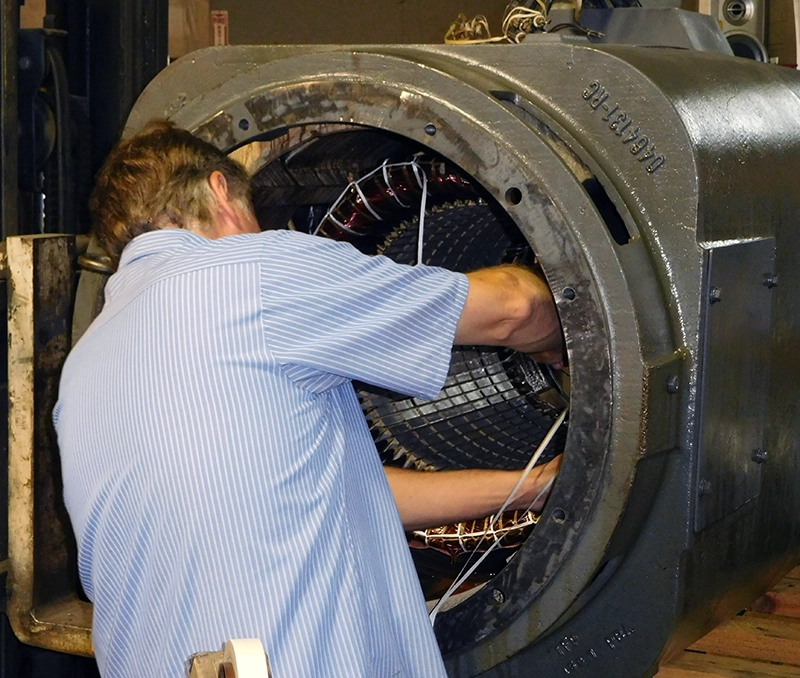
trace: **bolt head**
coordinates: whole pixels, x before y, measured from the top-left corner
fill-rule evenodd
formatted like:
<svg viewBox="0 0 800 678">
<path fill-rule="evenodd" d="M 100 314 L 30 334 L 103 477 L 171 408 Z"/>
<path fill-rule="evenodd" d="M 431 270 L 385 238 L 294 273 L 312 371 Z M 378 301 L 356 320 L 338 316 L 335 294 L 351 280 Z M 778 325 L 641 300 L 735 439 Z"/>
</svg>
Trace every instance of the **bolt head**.
<svg viewBox="0 0 800 678">
<path fill-rule="evenodd" d="M 676 375 L 671 375 L 667 380 L 666 385 L 666 389 L 668 393 L 673 394 L 677 393 L 679 389 L 680 385 L 680 378 Z"/>
</svg>

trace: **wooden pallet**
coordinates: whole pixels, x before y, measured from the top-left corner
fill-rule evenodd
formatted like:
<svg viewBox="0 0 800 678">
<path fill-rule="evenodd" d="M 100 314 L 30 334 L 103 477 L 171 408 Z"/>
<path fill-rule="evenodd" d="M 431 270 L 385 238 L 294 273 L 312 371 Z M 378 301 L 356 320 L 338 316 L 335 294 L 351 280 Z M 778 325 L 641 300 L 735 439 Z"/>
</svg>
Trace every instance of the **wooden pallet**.
<svg viewBox="0 0 800 678">
<path fill-rule="evenodd" d="M 800 566 L 794 569 L 772 590 L 756 601 L 748 610 L 725 623 L 698 641 L 679 656 L 662 666 L 655 678 L 800 678 Z"/>
</svg>

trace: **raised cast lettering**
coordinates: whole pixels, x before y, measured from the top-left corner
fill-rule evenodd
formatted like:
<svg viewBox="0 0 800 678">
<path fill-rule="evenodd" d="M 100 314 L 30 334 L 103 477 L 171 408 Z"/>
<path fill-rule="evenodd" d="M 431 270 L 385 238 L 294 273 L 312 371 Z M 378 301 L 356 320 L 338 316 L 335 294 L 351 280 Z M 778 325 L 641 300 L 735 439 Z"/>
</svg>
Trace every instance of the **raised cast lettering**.
<svg viewBox="0 0 800 678">
<path fill-rule="evenodd" d="M 582 95 L 585 100 L 591 99 L 597 92 L 601 87 L 600 82 L 594 81 L 584 90 Z"/>
<path fill-rule="evenodd" d="M 657 154 L 656 148 L 651 139 L 641 131 L 640 127 L 635 125 L 630 116 L 622 110 L 619 103 L 611 105 L 610 93 L 600 82 L 595 80 L 590 83 L 582 92 L 582 98 L 588 102 L 591 109 L 595 111 L 602 110 L 601 119 L 620 140 L 623 145 L 630 145 L 629 150 L 645 168 L 648 174 L 653 174 L 666 164 L 665 156 Z M 560 655 L 573 649 L 562 641 L 562 647 L 559 651 Z M 605 639 L 610 643 L 610 639 Z"/>
</svg>

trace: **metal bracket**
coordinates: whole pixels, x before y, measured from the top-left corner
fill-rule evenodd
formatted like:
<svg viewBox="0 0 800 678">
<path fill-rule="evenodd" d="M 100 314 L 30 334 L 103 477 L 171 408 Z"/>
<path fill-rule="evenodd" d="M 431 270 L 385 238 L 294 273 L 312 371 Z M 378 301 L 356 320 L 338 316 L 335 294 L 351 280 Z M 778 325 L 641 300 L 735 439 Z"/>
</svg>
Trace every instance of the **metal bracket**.
<svg viewBox="0 0 800 678">
<path fill-rule="evenodd" d="M 700 402 L 702 427 L 699 431 L 699 448 L 695 529 L 699 531 L 730 514 L 759 495 L 762 464 L 756 460 L 764 456 L 764 433 L 771 352 L 772 281 L 775 275 L 775 240 L 770 238 L 732 244 L 708 250 L 703 304 L 702 333 L 704 363 L 702 367 Z"/>
</svg>

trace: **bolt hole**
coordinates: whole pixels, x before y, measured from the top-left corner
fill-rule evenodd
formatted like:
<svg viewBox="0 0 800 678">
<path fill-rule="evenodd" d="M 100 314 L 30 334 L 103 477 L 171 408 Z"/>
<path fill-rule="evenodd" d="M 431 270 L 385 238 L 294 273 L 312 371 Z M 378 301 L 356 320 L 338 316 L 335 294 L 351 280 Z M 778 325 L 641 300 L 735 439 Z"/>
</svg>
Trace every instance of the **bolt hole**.
<svg viewBox="0 0 800 678">
<path fill-rule="evenodd" d="M 240 119 L 238 123 L 238 127 L 242 130 L 246 131 L 249 129 L 250 125 L 249 121 L 246 119 Z"/>
<path fill-rule="evenodd" d="M 562 508 L 558 508 L 553 511 L 553 520 L 558 523 L 562 523 L 566 520 L 567 516 L 566 512 Z"/>
<path fill-rule="evenodd" d="M 520 189 L 516 187 L 512 187 L 507 190 L 505 194 L 505 198 L 508 203 L 512 205 L 518 205 L 522 200 L 522 193 Z"/>
<path fill-rule="evenodd" d="M 562 292 L 562 297 L 565 299 L 570 301 L 575 299 L 577 295 L 575 290 L 570 287 L 566 287 Z"/>
</svg>

